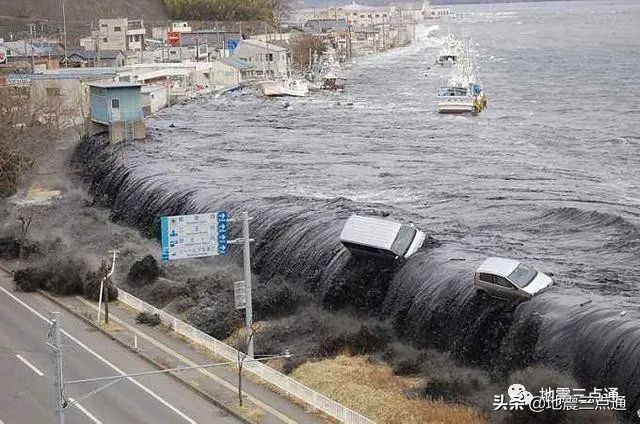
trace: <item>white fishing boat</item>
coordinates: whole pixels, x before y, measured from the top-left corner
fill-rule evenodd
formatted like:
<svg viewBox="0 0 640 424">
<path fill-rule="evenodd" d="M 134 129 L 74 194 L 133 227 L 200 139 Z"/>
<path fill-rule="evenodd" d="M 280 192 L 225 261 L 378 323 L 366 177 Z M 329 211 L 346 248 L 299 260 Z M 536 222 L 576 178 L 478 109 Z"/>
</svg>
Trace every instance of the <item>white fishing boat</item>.
<svg viewBox="0 0 640 424">
<path fill-rule="evenodd" d="M 460 55 L 462 46 L 459 40 L 451 32 L 447 37 L 439 54 L 436 60 L 436 64 L 443 66 L 451 66 L 456 64 Z"/>
<path fill-rule="evenodd" d="M 258 83 L 258 85 L 262 94 L 267 97 L 285 96 L 300 97 L 305 97 L 309 92 L 309 88 L 306 82 L 301 79 L 294 79 L 287 77 L 276 80 L 269 80 Z"/>
<path fill-rule="evenodd" d="M 487 99 L 484 93 L 482 85 L 479 83 L 472 64 L 467 46 L 462 52 L 459 61 L 452 70 L 452 74 L 447 86 L 443 87 L 438 94 L 438 113 L 468 113 L 475 114 L 479 113 L 487 107 Z"/>
<path fill-rule="evenodd" d="M 335 90 L 340 90 L 344 89 L 346 81 L 344 78 L 340 78 L 338 75 L 340 71 L 340 65 L 338 61 L 335 57 L 335 49 L 329 49 L 321 55 L 314 53 L 309 72 L 304 76 L 309 82 L 310 88 L 314 89 Z"/>
</svg>

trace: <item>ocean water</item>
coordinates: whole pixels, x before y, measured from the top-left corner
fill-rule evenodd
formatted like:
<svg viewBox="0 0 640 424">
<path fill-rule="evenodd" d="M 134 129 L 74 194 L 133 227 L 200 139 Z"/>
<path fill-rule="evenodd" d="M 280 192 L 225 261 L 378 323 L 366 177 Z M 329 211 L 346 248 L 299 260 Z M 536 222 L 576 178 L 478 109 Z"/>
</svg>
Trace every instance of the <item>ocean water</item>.
<svg viewBox="0 0 640 424">
<path fill-rule="evenodd" d="M 486 253 L 521 258 L 557 276 L 559 285 L 635 297 L 640 293 L 640 128 L 640 1 L 589 1 L 475 5 L 455 8 L 461 17 L 447 21 L 432 21 L 422 28 L 414 45 L 367 58 L 358 58 L 348 72 L 348 90 L 343 94 L 323 93 L 303 99 L 289 99 L 293 109 L 283 110 L 283 100 L 264 99 L 249 93 L 195 102 L 163 112 L 149 123 L 153 142 L 136 146 L 129 154 L 134 163 L 145 163 L 143 172 L 159 172 L 177 185 L 204 191 L 242 194 L 251 198 L 290 197 L 299 201 L 344 198 L 359 204 L 380 204 L 391 208 L 393 217 L 415 223 L 438 239 L 452 243 L 472 258 Z M 472 39 L 474 60 L 489 99 L 489 108 L 479 116 L 438 116 L 435 93 L 446 80 L 448 70 L 431 65 L 448 30 Z"/>
<path fill-rule="evenodd" d="M 640 182 L 640 2 L 618 0 L 503 4 L 456 7 L 459 19 L 427 22 L 412 45 L 356 60 L 346 74 L 349 83 L 344 93 L 319 93 L 303 99 L 286 99 L 293 106 L 285 111 L 282 99 L 264 99 L 248 91 L 197 101 L 165 110 L 150 120 L 148 141 L 132 144 L 115 154 L 102 137 L 84 142 L 76 154 L 90 175 L 91 191 L 113 210 L 113 217 L 157 236 L 158 216 L 225 209 L 234 214 L 247 208 L 255 218 L 252 224 L 254 271 L 263 279 L 278 275 L 300 284 L 328 307 L 353 307 L 370 316 L 392 319 L 399 333 L 414 344 L 450 350 L 464 362 L 490 367 L 485 358 L 497 358 L 513 369 L 537 362 L 570 372 L 585 387 L 618 387 L 627 397 L 630 412 L 640 407 Z M 413 222 L 437 241 L 395 268 L 380 270 L 354 260 L 338 241 L 342 223 L 353 212 Z M 448 30 L 472 39 L 472 53 L 490 105 L 480 116 L 438 116 L 435 94 L 449 75 L 433 63 Z M 517 258 L 553 275 L 556 283 L 549 291 L 517 306 L 482 302 L 471 287 L 473 271 L 488 254 Z"/>
</svg>

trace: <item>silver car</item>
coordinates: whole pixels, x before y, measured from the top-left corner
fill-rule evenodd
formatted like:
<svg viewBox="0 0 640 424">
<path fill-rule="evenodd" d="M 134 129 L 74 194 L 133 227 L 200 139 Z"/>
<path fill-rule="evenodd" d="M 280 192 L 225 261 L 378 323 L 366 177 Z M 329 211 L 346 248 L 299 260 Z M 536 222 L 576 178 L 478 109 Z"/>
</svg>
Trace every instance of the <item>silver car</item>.
<svg viewBox="0 0 640 424">
<path fill-rule="evenodd" d="M 480 266 L 477 270 L 474 277 L 474 284 L 479 294 L 507 300 L 521 300 L 530 298 L 553 284 L 551 277 L 515 260 L 495 257 L 488 257 Z"/>
</svg>

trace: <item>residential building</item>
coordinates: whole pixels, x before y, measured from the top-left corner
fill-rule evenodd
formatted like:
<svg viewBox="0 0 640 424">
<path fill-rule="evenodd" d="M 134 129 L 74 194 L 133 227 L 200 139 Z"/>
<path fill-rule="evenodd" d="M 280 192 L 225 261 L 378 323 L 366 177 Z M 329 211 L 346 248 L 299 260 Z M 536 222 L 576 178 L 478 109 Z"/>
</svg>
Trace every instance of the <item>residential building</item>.
<svg viewBox="0 0 640 424">
<path fill-rule="evenodd" d="M 9 75 L 5 82 L 7 86 L 18 88 L 27 94 L 34 108 L 40 111 L 41 119 L 55 119 L 61 128 L 80 125 L 88 121 L 90 108 L 89 103 L 89 85 L 95 83 L 106 83 L 114 81 L 117 76 L 115 70 L 103 68 L 92 68 L 80 69 L 75 68 L 71 69 L 58 69 L 32 74 L 17 74 Z"/>
<path fill-rule="evenodd" d="M 92 50 L 76 50 L 68 53 L 68 66 L 73 67 L 78 67 L 82 68 L 87 67 L 106 67 L 115 68 L 125 66 L 126 62 L 126 56 L 122 50 L 100 50 L 96 51 Z"/>
<path fill-rule="evenodd" d="M 192 61 L 195 62 L 207 62 L 209 59 L 209 49 L 207 43 L 196 40 L 194 43 L 183 43 L 182 45 L 168 48 L 168 52 L 167 61 L 172 62 Z"/>
<path fill-rule="evenodd" d="M 243 39 L 238 45 L 233 52 L 231 57 L 240 59 L 254 66 L 256 76 L 259 76 L 268 78 L 284 76 L 288 74 L 289 54 L 287 49 L 273 44 L 251 39 Z"/>
<path fill-rule="evenodd" d="M 224 58 L 222 59 L 213 61 L 212 64 L 213 84 L 215 89 L 236 86 L 252 78 L 253 74 L 254 66 L 238 58 Z"/>
<path fill-rule="evenodd" d="M 146 135 L 146 130 L 142 108 L 142 102 L 141 83 L 116 83 L 90 84 L 90 112 L 91 120 L 96 126 L 96 131 L 108 129 L 111 141 L 115 142 L 130 141 L 136 139 L 143 139 Z"/>
<path fill-rule="evenodd" d="M 97 48 L 100 50 L 126 50 L 139 51 L 144 49 L 146 33 L 143 20 L 130 20 L 127 18 L 111 18 L 109 19 L 99 19 L 99 30 L 97 36 Z M 95 43 L 90 43 L 85 40 L 85 45 L 91 45 L 95 48 Z"/>
<path fill-rule="evenodd" d="M 127 50 L 134 51 L 139 51 L 144 50 L 145 45 L 146 29 L 143 20 L 128 20 L 127 25 L 126 38 L 127 36 Z"/>
<path fill-rule="evenodd" d="M 146 85 L 141 87 L 141 104 L 143 112 L 145 116 L 151 115 L 168 106 L 169 93 L 169 89 L 168 85 L 163 85 L 156 84 L 152 85 Z"/>
<path fill-rule="evenodd" d="M 152 39 L 167 41 L 167 39 L 169 32 L 180 33 L 188 33 L 192 31 L 192 29 L 188 22 L 182 21 L 178 21 L 174 22 L 171 22 L 169 26 L 155 27 L 152 28 Z"/>
<path fill-rule="evenodd" d="M 0 48 L 4 53 L 5 58 L 4 64 L 13 66 L 22 71 L 30 70 L 33 65 L 34 70 L 55 69 L 59 67 L 59 62 L 63 55 L 63 49 L 57 41 L 42 40 L 37 42 L 28 42 L 24 40 L 19 40 L 15 41 L 8 41 L 0 42 Z"/>
</svg>

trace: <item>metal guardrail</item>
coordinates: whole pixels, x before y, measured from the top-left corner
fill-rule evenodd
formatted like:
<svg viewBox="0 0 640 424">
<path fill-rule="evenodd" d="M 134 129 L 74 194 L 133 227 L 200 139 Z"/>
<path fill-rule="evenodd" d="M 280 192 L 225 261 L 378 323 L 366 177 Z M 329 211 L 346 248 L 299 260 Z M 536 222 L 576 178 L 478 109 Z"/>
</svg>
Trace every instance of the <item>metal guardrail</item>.
<svg viewBox="0 0 640 424">
<path fill-rule="evenodd" d="M 343 423 L 350 424 L 375 424 L 374 421 L 356 412 L 278 371 L 261 362 L 248 362 L 244 365 L 244 369 L 259 377 L 288 394 L 295 397 L 317 410 L 321 411 Z M 118 288 L 118 300 L 140 312 L 146 312 L 158 315 L 162 323 L 168 326 L 174 331 L 190 340 L 203 346 L 218 355 L 230 361 L 237 361 L 238 351 L 234 348 L 220 341 L 161 310 Z"/>
</svg>

